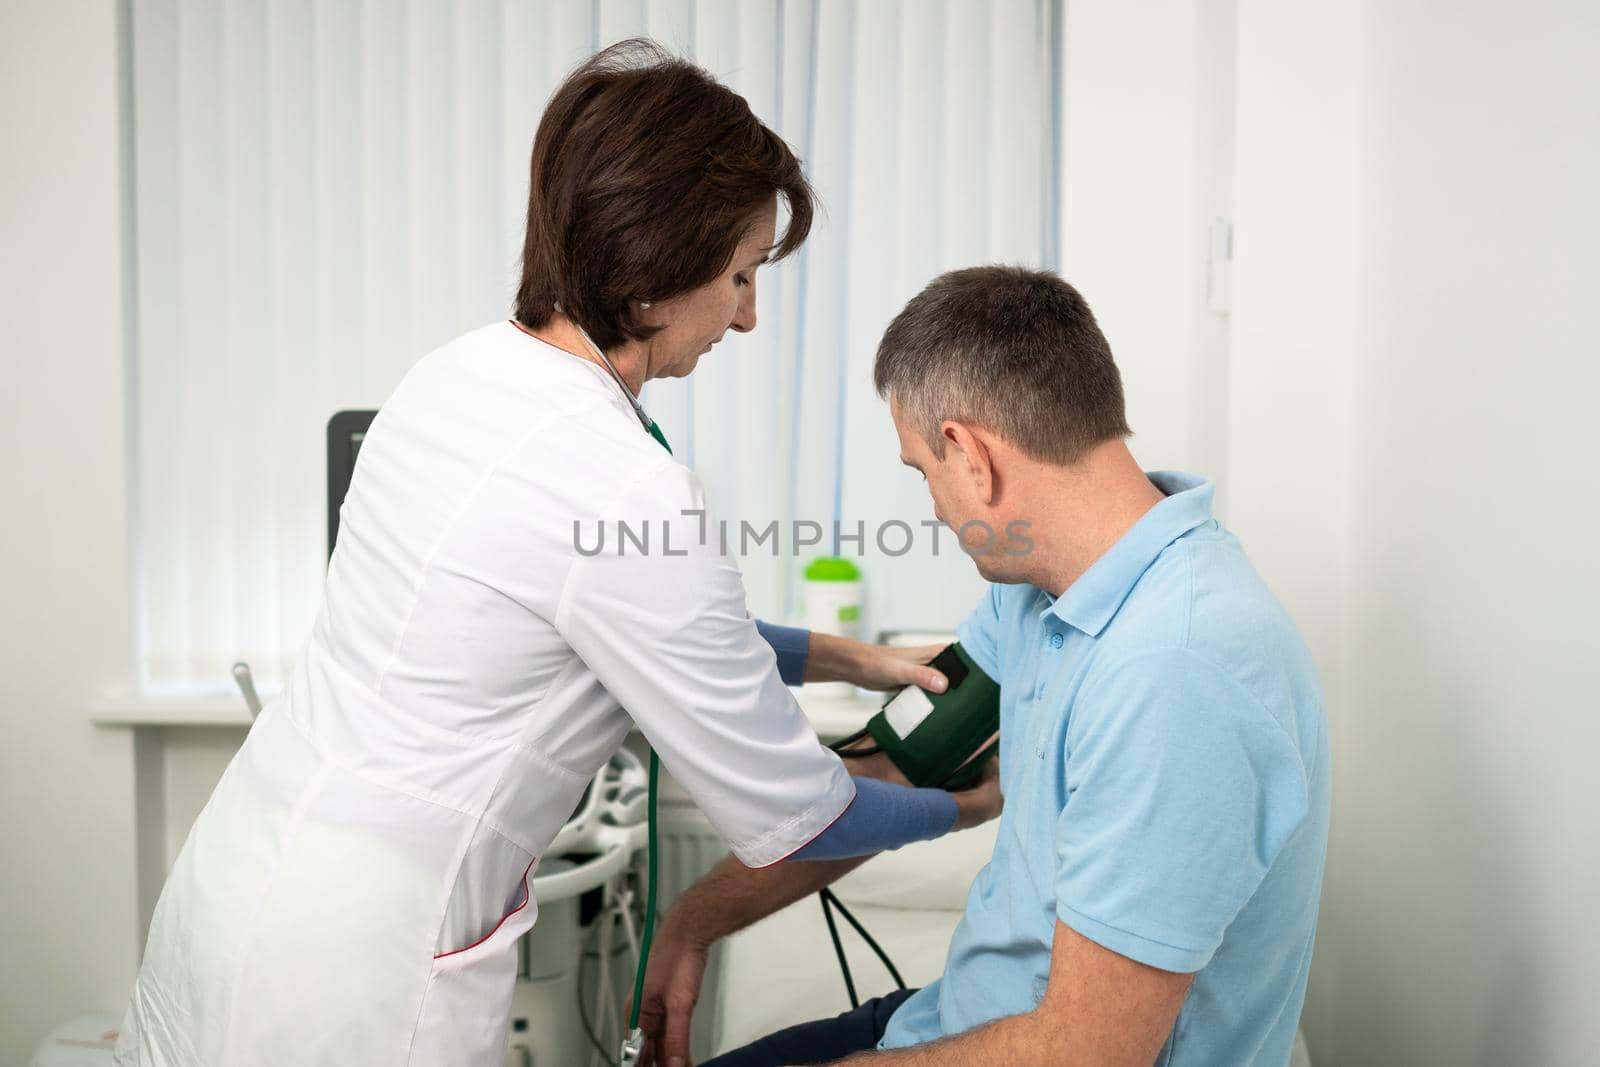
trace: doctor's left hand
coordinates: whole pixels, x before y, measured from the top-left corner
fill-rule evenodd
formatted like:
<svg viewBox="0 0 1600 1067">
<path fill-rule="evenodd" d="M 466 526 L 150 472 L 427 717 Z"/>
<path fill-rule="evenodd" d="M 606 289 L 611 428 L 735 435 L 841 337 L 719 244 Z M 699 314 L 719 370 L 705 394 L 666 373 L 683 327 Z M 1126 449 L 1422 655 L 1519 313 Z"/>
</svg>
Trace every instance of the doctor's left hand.
<svg viewBox="0 0 1600 1067">
<path fill-rule="evenodd" d="M 940 644 L 904 647 L 879 646 L 813 631 L 810 635 L 804 677 L 805 682 L 844 681 L 869 690 L 888 691 L 914 684 L 935 693 L 945 692 L 948 683 L 944 675 L 927 664 L 946 646 Z"/>
</svg>

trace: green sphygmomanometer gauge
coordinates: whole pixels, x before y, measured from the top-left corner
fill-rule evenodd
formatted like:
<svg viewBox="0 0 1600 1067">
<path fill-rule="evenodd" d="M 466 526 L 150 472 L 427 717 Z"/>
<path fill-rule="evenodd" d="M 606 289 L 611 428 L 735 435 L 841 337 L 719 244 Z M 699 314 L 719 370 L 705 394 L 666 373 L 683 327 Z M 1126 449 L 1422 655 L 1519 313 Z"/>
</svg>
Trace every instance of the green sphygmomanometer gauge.
<svg viewBox="0 0 1600 1067">
<path fill-rule="evenodd" d="M 913 685 L 894 695 L 868 723 L 865 731 L 913 785 L 962 789 L 976 782 L 998 749 L 1000 721 L 1000 686 L 980 669 L 959 643 L 953 643 L 932 660 L 930 665 L 944 674 L 950 684 L 944 693 L 933 693 Z"/>
</svg>

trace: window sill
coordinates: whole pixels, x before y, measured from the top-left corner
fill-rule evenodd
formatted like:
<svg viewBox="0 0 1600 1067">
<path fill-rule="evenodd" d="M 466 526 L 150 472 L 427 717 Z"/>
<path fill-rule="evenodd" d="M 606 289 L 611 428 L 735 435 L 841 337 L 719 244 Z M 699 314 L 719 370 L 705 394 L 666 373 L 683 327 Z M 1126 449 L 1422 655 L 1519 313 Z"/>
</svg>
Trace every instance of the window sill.
<svg viewBox="0 0 1600 1067">
<path fill-rule="evenodd" d="M 184 695 L 135 695 L 105 696 L 90 703 L 90 722 L 103 727 L 250 727 L 252 720 L 241 696 L 232 693 Z M 842 737 L 857 730 L 877 711 L 881 700 L 858 693 L 845 699 L 823 699 L 803 689 L 795 691 L 802 709 L 818 733 L 825 738 Z M 262 692 L 263 703 L 271 703 L 277 693 Z"/>
<path fill-rule="evenodd" d="M 252 720 L 241 695 L 219 693 L 186 695 L 111 695 L 94 700 L 89 704 L 90 719 L 93 724 L 104 727 L 229 727 L 248 728 Z M 263 702 L 270 702 L 276 693 L 262 693 Z"/>
</svg>

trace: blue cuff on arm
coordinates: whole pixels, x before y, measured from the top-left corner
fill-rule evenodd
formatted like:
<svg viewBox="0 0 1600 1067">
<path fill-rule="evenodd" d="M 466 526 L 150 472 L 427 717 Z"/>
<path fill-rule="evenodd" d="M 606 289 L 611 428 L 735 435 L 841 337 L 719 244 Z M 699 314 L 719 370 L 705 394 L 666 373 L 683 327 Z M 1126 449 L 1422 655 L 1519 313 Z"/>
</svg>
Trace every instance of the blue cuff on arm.
<svg viewBox="0 0 1600 1067">
<path fill-rule="evenodd" d="M 789 858 L 799 860 L 826 860 L 868 855 L 902 846 L 911 842 L 939 837 L 951 830 L 959 814 L 957 803 L 947 791 L 934 788 L 911 788 L 869 778 L 853 777 L 856 790 L 855 800 L 835 822 Z"/>
<path fill-rule="evenodd" d="M 785 684 L 793 686 L 802 684 L 808 654 L 810 631 L 805 628 L 776 625 L 756 619 L 756 624 L 759 634 L 775 650 L 780 677 Z"/>
</svg>

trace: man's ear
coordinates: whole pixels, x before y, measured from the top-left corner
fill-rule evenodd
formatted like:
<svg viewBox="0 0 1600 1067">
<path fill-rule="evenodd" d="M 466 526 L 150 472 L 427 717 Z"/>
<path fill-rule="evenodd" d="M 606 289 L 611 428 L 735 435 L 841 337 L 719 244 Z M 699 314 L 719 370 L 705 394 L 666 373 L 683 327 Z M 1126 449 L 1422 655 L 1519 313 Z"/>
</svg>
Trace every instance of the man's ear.
<svg viewBox="0 0 1600 1067">
<path fill-rule="evenodd" d="M 985 504 L 993 504 L 998 491 L 992 444 L 984 433 L 966 424 L 947 419 L 940 427 L 946 450 L 945 462 L 954 461 L 961 464 L 959 472 L 969 479 L 977 500 Z"/>
</svg>

